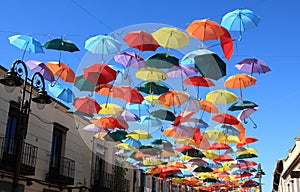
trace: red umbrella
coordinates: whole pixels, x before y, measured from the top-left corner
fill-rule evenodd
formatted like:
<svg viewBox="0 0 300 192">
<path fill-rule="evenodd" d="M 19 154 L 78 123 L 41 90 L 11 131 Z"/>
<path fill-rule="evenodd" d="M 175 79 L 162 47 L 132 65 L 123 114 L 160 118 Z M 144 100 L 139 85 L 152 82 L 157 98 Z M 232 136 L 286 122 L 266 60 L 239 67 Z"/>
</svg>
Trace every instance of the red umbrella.
<svg viewBox="0 0 300 192">
<path fill-rule="evenodd" d="M 98 104 L 96 100 L 90 97 L 79 97 L 74 100 L 73 105 L 77 110 L 78 111 L 82 112 L 86 114 L 97 114 L 101 109 L 100 105 Z"/>
<path fill-rule="evenodd" d="M 225 58 L 229 60 L 231 57 L 233 53 L 233 41 L 229 32 L 225 28 L 221 26 L 222 32 L 223 30 L 223 35 L 221 36 L 220 37 L 221 46 L 224 54 Z"/>
<path fill-rule="evenodd" d="M 258 139 L 254 137 L 247 137 L 245 140 L 245 142 L 239 143 L 235 146 L 238 147 L 240 147 L 247 144 L 256 142 L 257 140 L 258 142 Z"/>
<path fill-rule="evenodd" d="M 189 85 L 197 86 L 197 98 L 199 98 L 199 89 L 200 85 L 202 87 L 208 87 L 215 86 L 215 85 L 210 79 L 200 76 L 194 76 L 190 77 L 184 80 L 183 83 Z"/>
<path fill-rule="evenodd" d="M 124 130 L 128 129 L 129 126 L 128 125 L 124 120 L 117 119 L 111 116 L 104 116 L 106 117 L 94 118 L 90 119 L 90 122 L 94 124 L 99 127 L 103 128 L 104 129 L 116 129 L 114 128 L 126 129 Z"/>
<path fill-rule="evenodd" d="M 160 46 L 157 41 L 153 38 L 152 34 L 142 31 L 132 31 L 128 33 L 127 33 L 125 37 L 123 39 L 128 45 L 130 47 L 138 49 L 141 51 L 154 51 Z"/>
<path fill-rule="evenodd" d="M 189 145 L 180 145 L 176 147 L 175 146 L 175 150 L 180 151 L 178 152 L 182 152 L 189 149 L 193 149 L 195 148 Z"/>
<path fill-rule="evenodd" d="M 84 71 L 83 77 L 93 83 L 99 84 L 103 84 L 107 83 L 116 79 L 117 72 L 109 66 L 106 64 L 94 64 L 90 66 L 85 68 Z"/>
<path fill-rule="evenodd" d="M 189 111 L 184 111 L 182 112 L 176 116 L 176 117 L 173 124 L 175 126 L 177 126 L 186 121 L 192 116 L 196 113 L 195 112 Z"/>
<path fill-rule="evenodd" d="M 121 97 L 123 93 L 121 89 L 117 86 L 110 84 L 99 84 L 101 85 L 97 85 L 94 89 L 94 91 L 95 91 L 100 94 L 105 96 L 112 97 Z"/>
<path fill-rule="evenodd" d="M 213 116 L 212 119 L 212 120 L 216 121 L 220 123 L 227 124 L 236 125 L 240 123 L 240 121 L 235 117 L 229 114 L 224 113 L 222 114 L 218 114 Z"/>
<path fill-rule="evenodd" d="M 220 162 L 229 161 L 233 161 L 234 160 L 231 156 L 224 154 L 219 155 L 217 158 L 213 159 L 214 162 Z"/>
<path fill-rule="evenodd" d="M 229 149 L 232 148 L 228 145 L 224 143 L 218 142 L 211 144 L 210 150 L 218 150 Z"/>
<path fill-rule="evenodd" d="M 121 94 L 119 98 L 123 99 L 131 103 L 136 103 L 141 104 L 144 99 L 144 98 L 139 91 L 135 88 L 128 86 L 119 86 L 119 87 L 123 94 L 122 95 Z"/>
</svg>

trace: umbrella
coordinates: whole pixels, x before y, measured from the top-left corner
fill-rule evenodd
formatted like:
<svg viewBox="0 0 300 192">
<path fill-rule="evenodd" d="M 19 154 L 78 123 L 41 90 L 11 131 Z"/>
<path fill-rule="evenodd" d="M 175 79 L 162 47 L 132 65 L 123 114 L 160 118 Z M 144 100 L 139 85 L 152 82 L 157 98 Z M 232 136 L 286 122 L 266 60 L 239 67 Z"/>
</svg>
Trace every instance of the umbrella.
<svg viewBox="0 0 300 192">
<path fill-rule="evenodd" d="M 121 52 L 123 53 L 119 53 L 114 56 L 114 60 L 119 63 L 125 66 L 126 67 L 146 68 L 146 64 L 143 58 L 135 53 L 131 52 Z"/>
<path fill-rule="evenodd" d="M 155 145 L 157 147 L 162 147 L 164 149 L 168 148 L 168 149 L 173 147 L 172 142 L 171 144 L 168 140 L 162 139 L 156 139 L 152 141 L 151 144 L 151 145 Z"/>
<path fill-rule="evenodd" d="M 202 40 L 200 41 L 211 40 L 216 40 L 220 38 L 223 34 L 224 33 L 220 26 L 217 22 L 207 19 L 203 19 L 201 20 L 194 20 L 191 24 L 190 23 L 186 29 L 186 30 L 192 37 Z"/>
<path fill-rule="evenodd" d="M 83 130 L 93 132 L 106 132 L 104 129 L 93 124 L 90 124 L 86 125 L 84 128 L 83 126 Z"/>
<path fill-rule="evenodd" d="M 152 34 L 142 31 L 130 31 L 132 32 L 128 32 L 123 39 L 127 44 L 130 47 L 135 48 L 141 51 L 154 51 L 160 46 L 157 41 L 153 38 Z"/>
<path fill-rule="evenodd" d="M 234 160 L 231 156 L 224 154 L 219 155 L 217 158 L 213 159 L 214 162 L 220 162 L 229 161 L 233 161 Z"/>
<path fill-rule="evenodd" d="M 163 132 L 163 134 L 169 137 L 176 138 L 188 138 L 188 139 L 193 137 L 193 134 L 189 128 L 184 126 L 175 126 L 171 125 L 170 127 L 166 128 Z"/>
<path fill-rule="evenodd" d="M 149 114 L 151 114 L 151 116 L 156 117 L 162 120 L 174 121 L 175 120 L 175 116 L 173 112 L 172 112 L 168 110 L 160 109 L 158 110 L 153 111 Z"/>
<path fill-rule="evenodd" d="M 242 31 L 245 31 L 249 29 L 253 28 L 257 26 L 260 20 L 260 17 L 259 17 L 250 10 L 248 9 L 237 9 L 224 15 L 221 22 L 221 26 L 225 27 L 227 30 L 232 31 L 239 31 L 240 33 L 240 41 L 242 37 L 241 35 Z"/>
<path fill-rule="evenodd" d="M 85 68 L 84 71 L 83 77 L 90 81 L 90 82 L 98 84 L 104 84 L 112 81 L 116 79 L 117 73 L 117 72 L 108 65 L 106 64 L 94 64 L 90 66 Z"/>
<path fill-rule="evenodd" d="M 175 90 L 171 90 L 162 94 L 158 97 L 158 100 L 165 105 L 172 106 L 177 106 L 181 105 L 189 100 L 189 95 L 187 93 Z"/>
<path fill-rule="evenodd" d="M 103 59 L 103 55 L 107 55 L 112 54 L 119 52 L 122 45 L 119 41 L 108 35 L 99 35 L 92 37 L 85 41 L 85 49 L 95 54 L 101 54 L 102 56 L 102 61 Z"/>
<path fill-rule="evenodd" d="M 117 114 L 115 113 L 119 112 L 123 111 L 123 108 L 120 106 L 116 104 L 112 103 L 103 103 L 105 104 L 101 104 L 100 107 L 101 108 L 98 113 L 99 114 Z"/>
<path fill-rule="evenodd" d="M 117 128 L 122 129 L 128 129 L 129 126 L 128 125 L 125 121 L 118 119 L 112 116 L 105 116 L 103 117 L 95 117 L 91 119 L 90 120 L 91 123 L 95 124 L 95 125 L 104 129 L 113 129 Z"/>
<path fill-rule="evenodd" d="M 83 77 L 83 75 L 79 75 L 78 77 L 77 75 L 74 85 L 75 87 L 79 89 L 77 90 L 84 91 L 89 91 L 93 92 L 96 85 L 96 84 L 91 82 Z"/>
<path fill-rule="evenodd" d="M 231 36 L 229 32 L 225 28 L 221 26 L 222 29 L 224 33 L 220 38 L 220 41 L 221 45 L 224 55 L 227 60 L 231 60 L 230 59 L 232 56 L 234 50 L 233 45 L 233 41 Z"/>
<path fill-rule="evenodd" d="M 248 153 L 246 154 L 241 154 L 236 157 L 237 160 L 240 159 L 253 158 L 258 157 L 256 154 L 252 153 Z"/>
<path fill-rule="evenodd" d="M 218 89 L 220 90 L 215 90 L 208 93 L 207 92 L 206 99 L 207 100 L 215 104 L 226 104 L 231 103 L 235 101 L 236 101 L 237 97 L 235 94 L 226 90 L 224 90 Z"/>
<path fill-rule="evenodd" d="M 142 140 L 143 139 L 148 139 L 152 138 L 152 135 L 146 131 L 142 130 L 136 130 L 132 131 L 129 133 L 128 134 L 126 137 L 130 137 L 136 139 Z"/>
<path fill-rule="evenodd" d="M 59 38 L 61 39 L 52 39 L 43 44 L 43 47 L 47 49 L 50 49 L 62 51 L 73 52 L 79 51 L 79 49 L 72 41 L 63 39 L 64 38 Z M 61 53 L 60 51 L 59 57 L 59 64 L 60 62 L 61 57 Z"/>
<path fill-rule="evenodd" d="M 205 155 L 206 158 L 210 159 L 214 159 L 218 157 L 218 155 L 215 151 L 209 150 L 205 150 L 201 152 Z M 209 164 L 206 162 L 208 164 L 206 166 Z"/>
<path fill-rule="evenodd" d="M 176 78 L 180 77 L 182 82 L 182 90 L 186 91 L 188 89 L 184 88 L 183 83 L 183 77 L 186 77 L 197 73 L 199 71 L 194 67 L 186 65 L 180 65 L 178 66 L 174 66 L 167 71 L 167 73 L 168 77 L 175 78 Z"/>
<path fill-rule="evenodd" d="M 119 87 L 120 86 L 116 86 L 111 84 L 102 84 L 98 85 L 94 87 L 94 91 L 95 91 L 100 94 L 105 96 L 110 97 L 116 98 L 117 97 L 121 97 L 123 93 Z"/>
<path fill-rule="evenodd" d="M 247 137 L 243 143 L 239 143 L 235 146 L 240 147 L 247 144 L 253 143 L 258 141 L 258 139 L 254 137 Z"/>
<path fill-rule="evenodd" d="M 115 129 L 113 130 L 108 132 L 104 137 L 105 140 L 109 141 L 113 140 L 114 141 L 120 141 L 126 139 L 127 132 L 123 130 Z"/>
<path fill-rule="evenodd" d="M 166 68 L 168 69 L 174 66 L 178 66 L 179 64 L 179 59 L 176 57 L 172 55 L 169 55 L 165 53 L 157 53 L 147 58 L 146 63 L 147 67 L 158 68 Z"/>
<path fill-rule="evenodd" d="M 117 97 L 124 100 L 130 103 L 134 103 L 141 104 L 143 102 L 144 98 L 141 94 L 137 89 L 130 86 L 119 86 L 119 88 L 123 94 Z"/>
<path fill-rule="evenodd" d="M 139 117 L 135 114 L 129 111 L 123 110 L 124 111 L 120 111 L 114 114 L 114 117 L 117 119 L 123 119 L 125 121 L 139 121 L 140 119 L 140 117 Z"/>
<path fill-rule="evenodd" d="M 159 44 L 161 46 L 165 48 L 173 48 L 178 49 L 183 47 L 189 44 L 189 38 L 187 34 L 181 31 L 176 28 L 172 27 L 162 27 L 152 33 L 152 35 L 154 38 Z"/>
<path fill-rule="evenodd" d="M 194 148 L 192 149 L 187 149 L 183 151 L 182 150 L 182 154 L 189 155 L 187 156 L 194 157 L 202 158 L 206 156 L 199 150 Z"/>
<path fill-rule="evenodd" d="M 219 124 L 215 126 L 214 129 L 220 131 L 224 132 L 225 134 L 237 136 L 240 134 L 240 131 L 234 127 L 230 125 L 223 124 Z"/>
<path fill-rule="evenodd" d="M 49 81 L 50 82 L 51 82 L 55 81 L 54 76 L 51 70 L 43 63 L 39 61 L 33 60 L 29 60 L 24 63 L 29 67 L 29 69 L 34 72 L 39 72 L 44 78 L 45 79 Z"/>
<path fill-rule="evenodd" d="M 201 110 L 205 111 L 209 113 L 219 113 L 219 111 L 217 107 L 211 102 L 207 100 L 200 100 L 199 103 L 200 101 Z"/>
<path fill-rule="evenodd" d="M 75 80 L 76 79 L 74 71 L 71 68 L 65 64 L 61 62 L 51 61 L 46 63 L 47 66 L 53 74 L 54 75 L 66 82 L 70 82 L 73 83 Z"/>
<path fill-rule="evenodd" d="M 237 117 L 240 121 L 244 121 L 244 123 L 247 123 L 246 118 L 249 118 L 252 123 L 253 123 L 253 127 L 256 128 L 257 128 L 257 126 L 255 122 L 254 122 L 250 116 L 250 115 L 256 111 L 257 111 L 258 107 L 254 107 L 252 108 L 248 108 L 244 109 L 239 113 Z"/>
<path fill-rule="evenodd" d="M 227 78 L 224 83 L 224 86 L 227 87 L 234 89 L 235 88 L 239 88 L 240 90 L 240 96 L 242 99 L 242 88 L 246 88 L 246 87 L 254 85 L 256 82 L 256 78 L 253 77 L 246 74 L 235 74 L 237 75 L 233 75 Z"/>
<path fill-rule="evenodd" d="M 237 64 L 234 66 L 239 70 L 244 72 L 248 72 L 251 73 L 251 77 L 253 73 L 258 73 L 258 74 L 262 73 L 266 73 L 270 71 L 271 71 L 269 67 L 264 63 L 264 61 L 254 58 L 247 58 L 241 61 Z"/>
<path fill-rule="evenodd" d="M 220 142 L 218 142 L 211 144 L 211 145 L 209 149 L 212 150 L 222 150 L 228 149 L 232 148 L 228 145 L 224 143 Z"/>
<path fill-rule="evenodd" d="M 241 101 L 238 101 L 232 104 L 228 109 L 228 110 L 232 111 L 241 110 L 249 108 L 259 107 L 258 106 L 256 103 L 249 101 L 243 100 L 239 100 Z"/>
<path fill-rule="evenodd" d="M 141 116 L 140 119 L 141 119 L 139 123 L 145 127 L 149 130 L 150 128 L 153 129 L 155 128 L 153 127 L 158 127 L 162 126 L 163 122 L 162 123 L 161 119 L 151 116 Z M 152 129 L 151 132 L 153 132 Z"/>
<path fill-rule="evenodd" d="M 143 83 L 139 85 L 135 88 L 138 88 L 136 89 L 144 93 L 149 94 L 154 94 L 159 95 L 164 93 L 170 90 L 169 89 L 167 86 L 166 86 L 162 84 L 155 82 L 143 82 Z"/>
<path fill-rule="evenodd" d="M 189 77 L 183 81 L 183 85 L 184 84 L 190 85 L 197 86 L 197 98 L 199 98 L 199 90 L 200 86 L 203 87 L 208 87 L 215 86 L 215 85 L 210 79 L 200 76 L 192 76 L 190 77 Z"/>
<path fill-rule="evenodd" d="M 227 124 L 236 125 L 240 123 L 240 122 L 237 118 L 232 115 L 225 113 L 221 113 L 223 114 L 218 114 L 213 116 L 212 119 L 212 120 L 216 121 L 220 123 Z"/>
<path fill-rule="evenodd" d="M 137 79 L 138 78 L 145 81 L 151 81 L 158 82 L 169 79 L 165 72 L 159 69 L 155 68 L 147 67 L 148 68 L 143 68 L 137 71 L 136 71 L 135 75 Z"/>
<path fill-rule="evenodd" d="M 97 114 L 101 109 L 101 108 L 97 101 L 94 99 L 90 97 L 78 97 L 74 100 L 73 105 L 77 110 L 86 114 Z"/>
<path fill-rule="evenodd" d="M 202 75 L 204 77 L 210 78 L 216 80 L 220 79 L 221 77 L 226 76 L 226 63 L 215 53 L 209 50 L 205 49 L 197 49 L 186 54 L 182 59 L 182 63 L 187 64 L 195 64 L 196 67 Z"/>
<path fill-rule="evenodd" d="M 13 45 L 20 49 L 24 50 L 22 57 L 21 61 L 22 60 L 24 59 L 25 53 L 26 51 L 30 53 L 44 53 L 44 51 L 40 42 L 32 37 L 27 35 L 16 35 L 9 37 L 9 43 Z"/>
<path fill-rule="evenodd" d="M 203 172 L 213 172 L 213 169 L 209 167 L 205 166 L 200 166 L 196 167 L 193 171 L 194 172 L 198 172 L 196 173 Z"/>
<path fill-rule="evenodd" d="M 49 87 L 48 88 L 50 93 L 54 95 L 57 98 L 67 103 L 72 103 L 74 99 L 75 96 L 73 92 L 69 88 L 64 86 L 60 84 L 56 84 L 53 86 L 49 84 Z"/>
<path fill-rule="evenodd" d="M 210 140 L 217 140 L 219 141 L 227 137 L 227 136 L 224 132 L 212 129 L 210 130 L 205 130 L 203 133 L 203 137 L 204 137 Z"/>
<path fill-rule="evenodd" d="M 122 140 L 122 142 L 128 144 L 130 146 L 138 149 L 139 148 L 142 146 L 142 143 L 138 140 L 128 137 L 126 139 Z"/>
</svg>

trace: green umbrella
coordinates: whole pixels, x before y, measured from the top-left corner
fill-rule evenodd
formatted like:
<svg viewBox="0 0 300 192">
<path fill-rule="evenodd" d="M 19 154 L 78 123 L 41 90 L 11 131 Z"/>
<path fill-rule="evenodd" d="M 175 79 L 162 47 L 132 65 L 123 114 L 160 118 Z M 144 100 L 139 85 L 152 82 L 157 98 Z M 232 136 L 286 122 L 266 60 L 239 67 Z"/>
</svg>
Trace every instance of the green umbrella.
<svg viewBox="0 0 300 192">
<path fill-rule="evenodd" d="M 59 50 L 71 52 L 79 51 L 79 48 L 72 42 L 68 40 L 62 39 L 63 38 L 59 39 L 53 39 L 48 41 L 44 44 L 43 45 L 44 48 L 49 49 Z"/>
<path fill-rule="evenodd" d="M 174 113 L 168 110 L 160 109 L 158 110 L 152 111 L 150 114 L 154 117 L 158 118 L 163 120 L 174 121 L 176 117 L 175 117 Z"/>
<path fill-rule="evenodd" d="M 147 67 L 158 68 L 166 68 L 168 69 L 174 66 L 179 66 L 179 59 L 177 57 L 170 55 L 169 55 L 166 53 L 157 53 L 157 54 L 150 56 L 146 61 L 146 63 Z"/>
<path fill-rule="evenodd" d="M 257 107 L 259 106 L 253 102 L 249 101 L 240 101 L 236 102 L 229 107 L 228 110 L 232 111 L 241 110 L 248 108 L 252 108 Z"/>
<path fill-rule="evenodd" d="M 169 89 L 167 86 L 166 86 L 162 84 L 154 82 L 145 82 L 136 87 L 138 90 L 144 93 L 149 94 L 154 94 L 159 95 L 164 93 L 170 90 Z"/>
<path fill-rule="evenodd" d="M 194 172 L 213 172 L 213 169 L 209 167 L 203 166 L 199 166 L 192 171 Z"/>
<path fill-rule="evenodd" d="M 258 157 L 256 154 L 252 153 L 248 153 L 246 154 L 242 154 L 235 158 L 238 159 L 243 159 L 250 158 L 254 158 Z"/>
<path fill-rule="evenodd" d="M 83 75 L 79 75 L 81 76 L 77 76 L 74 85 L 76 87 L 81 91 L 93 91 L 96 85 L 95 83 L 92 83 L 88 80 L 83 77 Z"/>
<path fill-rule="evenodd" d="M 73 107 L 69 109 L 65 112 L 72 114 L 75 114 L 81 116 L 85 116 L 90 117 L 94 116 L 91 114 L 87 114 L 79 111 L 74 107 Z"/>
<path fill-rule="evenodd" d="M 127 132 L 123 130 L 115 130 L 108 132 L 103 138 L 107 141 L 120 141 L 126 139 Z"/>
<path fill-rule="evenodd" d="M 150 145 L 158 146 L 156 147 L 162 146 L 163 149 L 168 148 L 172 148 L 173 147 L 172 142 L 171 144 L 168 140 L 162 139 L 156 139 L 150 143 L 152 144 Z"/>
</svg>

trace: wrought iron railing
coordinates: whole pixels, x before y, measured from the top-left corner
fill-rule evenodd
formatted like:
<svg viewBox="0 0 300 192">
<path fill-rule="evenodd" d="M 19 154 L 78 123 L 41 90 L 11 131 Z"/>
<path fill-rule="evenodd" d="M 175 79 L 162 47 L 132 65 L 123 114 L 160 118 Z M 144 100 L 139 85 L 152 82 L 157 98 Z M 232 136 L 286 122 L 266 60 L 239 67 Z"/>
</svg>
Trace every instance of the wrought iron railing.
<svg viewBox="0 0 300 192">
<path fill-rule="evenodd" d="M 14 138 L 6 137 L 0 137 L 0 146 L 1 144 L 0 153 L 0 168 L 7 171 L 11 171 L 14 172 L 15 170 L 17 160 L 15 159 L 17 158 L 16 151 L 16 141 Z M 24 175 L 34 175 L 35 173 L 36 159 L 37 157 L 38 147 L 35 146 L 25 142 L 23 144 L 23 150 L 21 160 L 21 168 L 20 173 Z"/>
<path fill-rule="evenodd" d="M 127 180 L 120 181 L 116 179 L 115 178 L 114 174 L 106 173 L 108 172 L 103 171 L 101 174 L 100 180 L 95 180 L 94 183 L 94 189 L 95 191 L 108 192 L 113 192 L 114 186 L 120 184 L 121 181 L 122 183 L 122 185 L 125 186 L 123 190 L 123 192 L 129 192 L 130 190 L 129 181 Z"/>
</svg>

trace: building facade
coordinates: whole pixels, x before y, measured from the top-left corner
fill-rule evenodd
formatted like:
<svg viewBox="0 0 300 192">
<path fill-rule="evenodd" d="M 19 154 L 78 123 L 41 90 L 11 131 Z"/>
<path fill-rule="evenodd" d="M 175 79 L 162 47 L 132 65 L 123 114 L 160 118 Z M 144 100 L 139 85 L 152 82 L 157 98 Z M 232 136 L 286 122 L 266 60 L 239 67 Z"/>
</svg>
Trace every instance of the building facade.
<svg viewBox="0 0 300 192">
<path fill-rule="evenodd" d="M 293 148 L 289 150 L 288 151 L 288 157 L 282 159 L 277 162 L 273 176 L 273 191 L 284 192 L 300 192 L 300 137 L 295 137 L 294 140 L 295 140 L 295 144 Z"/>
</svg>

